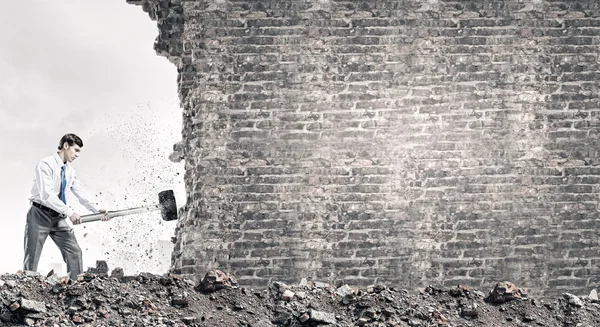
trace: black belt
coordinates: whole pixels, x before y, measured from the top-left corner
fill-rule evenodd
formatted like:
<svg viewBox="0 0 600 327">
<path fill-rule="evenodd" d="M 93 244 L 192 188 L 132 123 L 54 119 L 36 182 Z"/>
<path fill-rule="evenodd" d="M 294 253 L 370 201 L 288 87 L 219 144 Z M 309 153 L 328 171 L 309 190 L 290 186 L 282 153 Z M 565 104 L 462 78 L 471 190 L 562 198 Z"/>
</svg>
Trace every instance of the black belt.
<svg viewBox="0 0 600 327">
<path fill-rule="evenodd" d="M 47 212 L 54 216 L 58 216 L 61 215 L 60 213 L 50 208 L 40 204 L 32 201 L 32 205 L 38 208 L 43 211 Z"/>
</svg>

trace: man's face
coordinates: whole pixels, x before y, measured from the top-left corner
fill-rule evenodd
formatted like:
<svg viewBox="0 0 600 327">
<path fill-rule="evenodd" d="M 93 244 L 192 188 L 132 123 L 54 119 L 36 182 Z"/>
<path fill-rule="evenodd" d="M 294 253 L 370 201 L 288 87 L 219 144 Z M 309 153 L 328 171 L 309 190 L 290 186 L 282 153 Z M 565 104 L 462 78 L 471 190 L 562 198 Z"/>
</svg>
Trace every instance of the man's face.
<svg viewBox="0 0 600 327">
<path fill-rule="evenodd" d="M 68 162 L 73 162 L 78 156 L 81 150 L 81 148 L 76 144 L 75 144 L 71 146 L 67 144 L 69 143 L 64 143 L 66 144 L 65 149 L 65 157 Z"/>
</svg>

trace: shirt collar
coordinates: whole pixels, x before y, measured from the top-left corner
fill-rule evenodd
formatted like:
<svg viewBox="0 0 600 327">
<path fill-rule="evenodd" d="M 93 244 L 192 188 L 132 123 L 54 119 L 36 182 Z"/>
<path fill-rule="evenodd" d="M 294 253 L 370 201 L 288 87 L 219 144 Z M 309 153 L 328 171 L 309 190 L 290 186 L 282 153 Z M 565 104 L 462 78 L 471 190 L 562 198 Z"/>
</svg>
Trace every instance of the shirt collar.
<svg viewBox="0 0 600 327">
<path fill-rule="evenodd" d="M 59 155 L 57 154 L 59 153 L 55 153 L 54 156 L 53 156 L 59 166 L 62 168 L 62 166 L 66 165 L 66 163 L 63 163 L 63 162 Z"/>
</svg>

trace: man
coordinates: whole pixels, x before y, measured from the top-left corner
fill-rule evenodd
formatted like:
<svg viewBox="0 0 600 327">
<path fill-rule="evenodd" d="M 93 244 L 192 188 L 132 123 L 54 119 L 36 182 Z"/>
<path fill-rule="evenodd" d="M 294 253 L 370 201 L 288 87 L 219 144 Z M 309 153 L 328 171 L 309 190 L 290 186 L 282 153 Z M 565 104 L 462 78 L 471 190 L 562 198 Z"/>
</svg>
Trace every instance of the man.
<svg viewBox="0 0 600 327">
<path fill-rule="evenodd" d="M 80 203 L 89 210 L 95 213 L 104 213 L 103 222 L 110 219 L 106 216 L 107 210 L 103 209 L 98 210 L 91 201 L 89 194 L 84 190 L 73 169 L 71 163 L 78 157 L 83 145 L 81 138 L 74 134 L 66 134 L 60 140 L 57 151 L 54 155 L 43 158 L 36 166 L 34 182 L 29 199 L 32 207 L 28 210 L 24 241 L 24 270 L 36 271 L 44 244 L 48 234 L 60 250 L 67 267 L 68 274 L 71 279 L 76 280 L 77 276 L 83 272 L 82 252 L 79 246 L 72 228 L 66 221 L 67 216 L 74 225 L 81 224 L 81 216 L 66 205 L 66 196 L 70 191 L 78 198 Z"/>
</svg>

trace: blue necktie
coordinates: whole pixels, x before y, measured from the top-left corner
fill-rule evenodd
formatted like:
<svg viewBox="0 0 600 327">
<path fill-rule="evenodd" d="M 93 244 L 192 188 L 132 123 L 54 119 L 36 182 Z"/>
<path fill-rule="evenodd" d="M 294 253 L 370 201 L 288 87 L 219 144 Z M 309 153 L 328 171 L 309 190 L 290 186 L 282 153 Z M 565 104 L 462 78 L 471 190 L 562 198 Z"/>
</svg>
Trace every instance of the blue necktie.
<svg viewBox="0 0 600 327">
<path fill-rule="evenodd" d="M 66 183 L 66 179 L 65 175 L 66 165 L 63 165 L 61 171 L 61 185 L 59 197 L 60 198 L 62 202 L 66 204 L 66 198 L 65 191 Z"/>
</svg>

